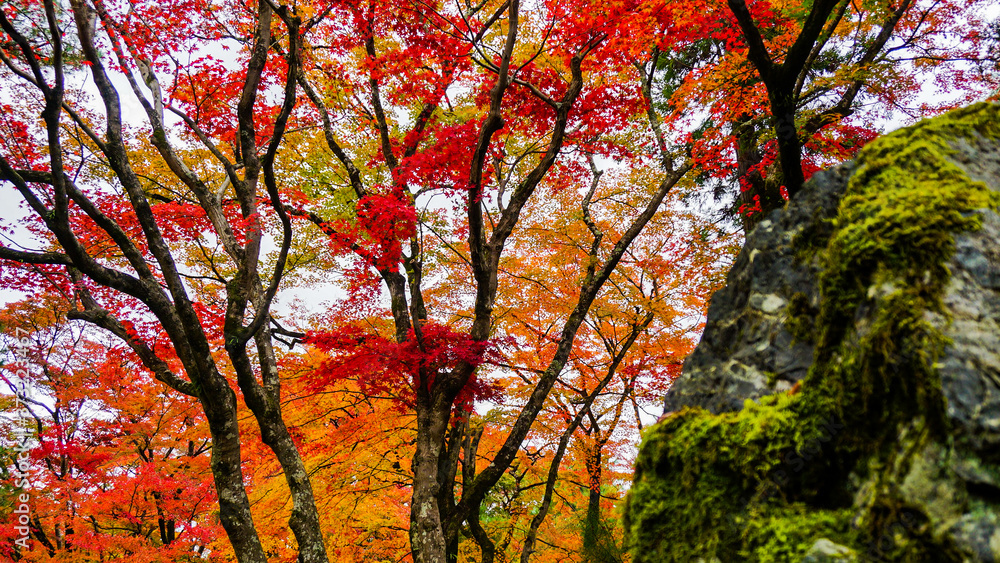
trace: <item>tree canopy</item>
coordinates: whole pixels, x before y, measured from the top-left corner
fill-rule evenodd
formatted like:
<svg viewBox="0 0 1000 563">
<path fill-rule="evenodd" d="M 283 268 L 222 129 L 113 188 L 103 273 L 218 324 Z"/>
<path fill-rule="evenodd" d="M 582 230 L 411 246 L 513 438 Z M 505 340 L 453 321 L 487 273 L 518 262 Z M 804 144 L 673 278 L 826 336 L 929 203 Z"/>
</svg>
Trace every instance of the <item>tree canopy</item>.
<svg viewBox="0 0 1000 563">
<path fill-rule="evenodd" d="M 206 1 L 9 0 L 0 9 L 0 180 L 5 200 L 0 286 L 17 294 L 0 316 L 8 350 L 21 350 L 2 374 L 13 394 L 28 380 L 34 394 L 4 403 L 6 429 L 31 432 L 30 479 L 2 490 L 7 556 L 25 561 L 182 560 L 293 561 L 623 560 L 628 554 L 612 512 L 625 490 L 636 438 L 697 338 L 701 315 L 739 243 L 739 231 L 796 195 L 813 170 L 855 155 L 891 113 L 918 116 L 997 93 L 999 32 L 977 0 L 772 2 L 558 1 Z M 713 192 L 735 199 L 742 224 L 707 214 L 694 202 Z M 955 95 L 943 103 L 920 103 L 921 81 L 932 77 Z M 18 531 L 17 499 L 25 492 L 32 498 L 27 535 Z M 20 472 L 14 440 L 2 452 Z"/>
</svg>

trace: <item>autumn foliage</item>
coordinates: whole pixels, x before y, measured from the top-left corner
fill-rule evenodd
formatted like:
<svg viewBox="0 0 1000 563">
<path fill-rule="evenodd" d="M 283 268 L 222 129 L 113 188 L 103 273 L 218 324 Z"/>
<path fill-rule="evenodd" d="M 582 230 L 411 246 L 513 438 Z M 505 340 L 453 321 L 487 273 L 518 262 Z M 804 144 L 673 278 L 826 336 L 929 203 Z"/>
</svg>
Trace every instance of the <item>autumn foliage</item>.
<svg viewBox="0 0 1000 563">
<path fill-rule="evenodd" d="M 333 332 L 310 333 L 303 339 L 304 343 L 330 355 L 313 373 L 313 389 L 322 389 L 335 385 L 338 380 L 353 380 L 365 395 L 390 398 L 399 403 L 400 408 L 413 408 L 415 394 L 413 389 L 421 380 L 421 370 L 434 374 L 453 369 L 462 363 L 480 366 L 492 355 L 496 361 L 499 357 L 493 343 L 473 340 L 467 334 L 454 331 L 447 326 L 426 323 L 421 327 L 422 337 L 418 342 L 412 330 L 401 343 L 385 338 L 355 325 L 350 325 Z M 501 390 L 473 376 L 456 399 L 456 405 L 468 412 L 472 411 L 475 401 L 494 401 L 501 398 Z M 433 377 L 429 377 L 424 384 L 433 385 Z"/>
<path fill-rule="evenodd" d="M 0 224 L 0 287 L 12 295 L 0 318 L 10 355 L 1 375 L 13 394 L 27 380 L 38 396 L 20 404 L 4 394 L 4 430 L 31 434 L 29 550 L 19 546 L 14 508 L 24 488 L 8 484 L 0 496 L 4 557 L 28 561 L 404 561 L 623 561 L 629 556 L 614 512 L 626 489 L 635 441 L 694 344 L 708 300 L 738 247 L 740 232 L 800 189 L 801 181 L 823 166 L 848 159 L 876 135 L 889 113 L 918 116 L 995 93 L 997 46 L 975 0 L 840 2 L 517 1 L 207 1 L 9 0 L 0 9 L 0 185 L 9 208 Z M 955 96 L 933 104 L 919 102 L 920 81 L 931 74 Z M 737 215 L 705 213 L 713 194 Z M 13 440 L 0 443 L 11 470 Z"/>
</svg>

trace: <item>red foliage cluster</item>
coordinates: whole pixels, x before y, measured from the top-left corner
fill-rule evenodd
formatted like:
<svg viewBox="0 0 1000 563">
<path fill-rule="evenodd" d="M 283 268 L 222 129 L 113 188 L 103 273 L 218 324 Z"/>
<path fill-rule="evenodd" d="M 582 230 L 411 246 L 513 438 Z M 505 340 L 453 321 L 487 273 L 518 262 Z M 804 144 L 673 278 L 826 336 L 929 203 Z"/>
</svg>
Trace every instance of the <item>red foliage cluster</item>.
<svg viewBox="0 0 1000 563">
<path fill-rule="evenodd" d="M 356 220 L 344 220 L 332 221 L 325 224 L 324 231 L 338 251 L 363 257 L 366 266 L 372 266 L 378 269 L 391 269 L 397 266 L 402 258 L 402 247 L 400 242 L 415 234 L 417 218 L 415 210 L 402 194 L 396 195 L 375 193 L 361 198 L 356 205 Z"/>
<path fill-rule="evenodd" d="M 497 350 L 490 342 L 475 341 L 467 334 L 455 331 L 445 325 L 427 322 L 421 327 L 419 339 L 412 329 L 404 342 L 398 342 L 378 335 L 358 325 L 351 325 L 329 332 L 310 332 L 304 341 L 330 355 L 314 373 L 313 387 L 318 390 L 337 380 L 351 379 L 356 381 L 364 392 L 370 396 L 387 396 L 397 401 L 400 408 L 412 408 L 415 398 L 415 388 L 423 373 L 428 386 L 433 384 L 435 376 L 464 364 L 479 366 L 488 361 Z M 500 397 L 500 390 L 474 374 L 456 398 L 455 405 L 470 411 L 475 400 L 497 401 Z"/>
</svg>

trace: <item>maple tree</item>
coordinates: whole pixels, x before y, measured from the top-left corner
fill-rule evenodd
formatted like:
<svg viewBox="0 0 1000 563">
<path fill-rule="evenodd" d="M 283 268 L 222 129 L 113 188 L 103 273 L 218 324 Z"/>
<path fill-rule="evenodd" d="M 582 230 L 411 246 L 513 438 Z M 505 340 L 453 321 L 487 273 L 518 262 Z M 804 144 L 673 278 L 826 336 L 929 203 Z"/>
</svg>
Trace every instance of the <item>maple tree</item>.
<svg viewBox="0 0 1000 563">
<path fill-rule="evenodd" d="M 717 226 L 680 212 L 670 194 L 696 190 L 695 170 L 723 176 L 735 135 L 737 168 L 769 178 L 768 191 L 797 190 L 803 146 L 830 160 L 850 155 L 867 133 L 845 125 L 830 139 L 814 139 L 853 109 L 862 89 L 890 83 L 859 78 L 875 60 L 849 65 L 831 81 L 821 45 L 846 45 L 861 32 L 914 33 L 927 20 L 944 33 L 965 4 L 941 2 L 921 13 L 904 1 L 890 26 L 885 6 L 863 8 L 876 19 L 853 18 L 846 3 L 751 3 L 752 18 L 710 3 L 550 1 L 524 6 L 517 0 L 453 3 L 358 1 L 299 3 L 187 0 L 167 10 L 155 2 L 12 0 L 0 9 L 5 100 L 0 117 L 0 178 L 26 205 L 27 214 L 6 224 L 9 243 L 0 246 L 0 285 L 56 299 L 68 320 L 89 323 L 118 339 L 105 378 L 141 363 L 181 405 L 199 404 L 198 423 L 170 434 L 207 432 L 219 523 L 240 563 L 297 558 L 303 562 L 412 556 L 419 563 L 471 558 L 470 536 L 484 562 L 514 554 L 529 560 L 555 493 L 581 480 L 586 507 L 580 550 L 592 553 L 614 533 L 603 529 L 617 429 L 631 410 L 666 386 L 691 343 L 689 326 L 672 326 L 700 310 L 720 274 L 712 259 L 726 241 Z M 332 278 L 347 295 L 312 321 L 275 312 L 282 295 Z M 816 118 L 812 139 L 768 139 L 761 120 L 769 117 L 804 134 Z M 361 498 L 385 508 L 380 519 L 357 517 Z M 788 77 L 797 74 L 815 93 L 787 95 Z M 191 459 L 152 464 L 160 477 L 204 455 Z M 839 92 L 844 103 L 824 112 L 816 100 Z M 706 104 L 714 115 L 705 127 L 690 122 Z M 762 21 L 781 31 L 753 38 Z M 139 466 L 131 452 L 108 463 Z M 558 478 L 564 456 L 571 477 Z M 94 391 L 80 382 L 73 397 Z M 769 159 L 785 176 L 769 173 Z"/>
<path fill-rule="evenodd" d="M 524 443 L 518 463 L 529 474 L 518 484 L 522 492 L 541 484 L 545 494 L 533 501 L 534 513 L 519 526 L 528 529 L 514 557 L 526 563 L 540 547 L 536 540 L 556 495 L 563 456 L 570 456 L 582 473 L 577 482 L 587 483 L 582 514 L 565 502 L 557 513 L 562 520 L 575 513 L 584 524 L 572 530 L 580 552 L 592 551 L 606 531 L 602 507 L 612 493 L 603 490 L 610 482 L 602 477 L 618 474 L 610 462 L 629 460 L 628 455 L 612 448 L 625 446 L 616 439 L 630 440 L 642 426 L 641 410 L 658 407 L 662 396 L 694 342 L 695 327 L 685 316 L 697 318 L 706 305 L 708 295 L 720 280 L 725 261 L 719 259 L 719 247 L 703 237 L 712 227 L 701 218 L 682 214 L 671 202 L 637 239 L 597 300 L 579 333 L 567 365 L 538 421 L 538 428 Z M 654 170 L 636 168 L 625 174 L 598 171 L 591 160 L 593 174 L 590 201 L 608 201 L 611 214 L 592 219 L 591 224 L 569 215 L 541 214 L 525 218 L 525 226 L 538 233 L 531 245 L 518 248 L 517 270 L 505 272 L 513 279 L 498 322 L 517 342 L 517 351 L 509 355 L 506 366 L 519 375 L 503 385 L 508 390 L 530 387 L 532 375 L 544 370 L 559 341 L 551 331 L 579 283 L 571 271 L 561 277 L 551 275 L 555 265 L 583 261 L 595 235 L 616 237 L 620 222 L 615 215 L 628 213 L 634 185 L 641 185 Z M 572 209 L 571 194 L 554 194 L 552 198 L 558 207 Z M 620 424 L 634 430 L 614 436 Z M 538 466 L 548 467 L 536 476 Z"/>
<path fill-rule="evenodd" d="M 665 69 L 660 101 L 678 116 L 706 109 L 709 115 L 698 128 L 706 143 L 700 148 L 699 168 L 719 181 L 722 191 L 733 185 L 740 192 L 737 201 L 746 231 L 767 213 L 784 205 L 785 199 L 798 191 L 806 178 L 819 169 L 851 158 L 878 134 L 880 125 L 891 111 L 912 118 L 935 114 L 999 92 L 1000 38 L 990 25 L 989 2 L 919 2 L 909 0 L 861 3 L 831 0 L 806 4 L 734 1 L 723 4 L 709 4 L 690 11 L 686 21 L 700 29 L 681 45 L 679 55 L 661 54 L 660 65 Z M 723 86 L 736 81 L 740 88 Z"/>
<path fill-rule="evenodd" d="M 456 484 L 459 460 L 470 450 L 454 420 L 470 399 L 490 399 L 490 389 L 476 379 L 477 367 L 489 361 L 505 245 L 518 243 L 515 232 L 534 192 L 547 180 L 572 179 L 573 170 L 554 169 L 558 155 L 615 123 L 604 120 L 584 121 L 572 137 L 567 134 L 571 109 L 593 113 L 584 94 L 613 94 L 612 85 L 596 82 L 583 63 L 603 50 L 607 37 L 627 31 L 621 20 L 637 16 L 629 11 L 580 22 L 594 27 L 582 33 L 570 27 L 542 35 L 544 22 L 534 22 L 513 3 L 500 5 L 487 22 L 499 21 L 506 14 L 506 34 L 470 28 L 470 15 L 424 12 L 416 19 L 409 5 L 399 14 L 378 14 L 405 39 L 407 22 L 421 21 L 422 33 L 402 45 L 381 44 L 372 37 L 348 35 L 341 40 L 354 41 L 366 56 L 390 65 L 399 60 L 429 71 L 423 99 L 412 100 L 413 128 L 398 132 L 383 110 L 378 93 L 385 84 L 370 78 L 371 106 L 360 108 L 374 123 L 381 148 L 370 182 L 343 150 L 327 110 L 336 100 L 320 100 L 306 79 L 300 80 L 322 119 L 329 150 L 339 159 L 357 203 L 350 231 L 332 220 L 304 210 L 300 212 L 379 274 L 389 295 L 393 325 L 385 335 L 352 325 L 328 335 L 314 334 L 307 339 L 343 359 L 332 364 L 331 377 L 357 373 L 376 392 L 393 373 L 417 419 L 409 535 L 416 561 L 442 561 L 455 557 L 460 527 L 467 521 L 487 560 L 493 546 L 475 520 L 486 497 L 511 464 L 567 360 L 579 327 L 605 281 L 687 167 L 672 169 L 638 201 L 640 212 L 626 221 L 620 238 L 604 248 L 595 240 L 576 286 L 577 295 L 558 322 L 563 325 L 555 352 L 535 382 L 502 444 L 482 470 L 465 461 L 459 490 Z M 432 319 L 423 281 L 426 258 L 443 251 L 460 255 L 465 276 L 475 281 L 456 288 L 465 292 L 465 318 L 448 319 L 450 325 L 464 326 L 461 334 Z M 474 118 L 453 125 L 457 107 L 434 116 L 454 81 L 480 98 Z M 457 197 L 465 212 L 450 216 L 422 206 L 419 195 Z M 438 63 L 439 52 L 427 52 L 424 44 L 446 45 L 457 37 L 469 41 L 458 53 L 446 53 L 459 61 Z M 441 158 L 470 164 L 455 170 L 427 164 Z M 555 183 L 544 188 L 572 194 L 570 185 Z M 520 18 L 525 18 L 525 46 L 518 45 Z M 339 107 L 346 114 L 358 109 L 349 102 Z M 413 78 L 405 90 L 423 86 Z M 473 62 L 488 71 L 472 73 Z M 383 178 L 392 184 L 370 183 Z"/>
<path fill-rule="evenodd" d="M 216 503 L 208 471 L 209 440 L 205 437 L 203 416 L 191 398 L 167 394 L 149 378 L 127 376 L 137 367 L 116 343 L 89 341 L 79 327 L 66 326 L 61 303 L 49 300 L 40 304 L 24 302 L 9 305 L 0 320 L 6 330 L 24 335 L 14 344 L 8 336 L 7 349 L 21 348 L 21 361 L 6 365 L 0 378 L 14 391 L 15 372 L 29 373 L 31 394 L 25 399 L 28 429 L 37 435 L 38 446 L 31 450 L 32 513 L 29 528 L 41 549 L 23 550 L 13 541 L 20 535 L 11 525 L 3 530 L 7 558 L 31 561 L 94 561 L 127 556 L 131 561 L 189 561 L 218 549 L 215 544 L 220 534 L 211 516 Z M 5 426 L 14 422 L 5 418 Z"/>
<path fill-rule="evenodd" d="M 261 430 L 264 441 L 282 465 L 295 507 L 289 522 L 305 561 L 327 561 L 313 496 L 305 467 L 280 414 L 280 382 L 271 339 L 269 309 L 284 271 L 291 237 L 291 222 L 282 207 L 274 172 L 274 160 L 295 101 L 294 77 L 298 61 L 298 18 L 285 17 L 292 39 L 286 58 L 286 95 L 276 104 L 257 103 L 270 53 L 272 8 L 260 3 L 255 14 L 239 9 L 221 20 L 211 4 L 193 2 L 167 14 L 157 4 L 133 5 L 116 14 L 104 3 L 71 2 L 68 14 L 49 1 L 39 6 L 33 2 L 5 5 L 0 22 L 7 39 L 3 60 L 7 71 L 18 78 L 17 91 L 27 107 L 6 117 L 13 136 L 5 135 L 0 175 L 18 191 L 34 215 L 27 228 L 58 244 L 59 250 L 33 252 L 4 246 L 0 256 L 24 265 L 23 277 L 36 284 L 39 276 L 74 305 L 67 316 L 89 322 L 119 337 L 160 381 L 200 402 L 211 434 L 211 468 L 220 507 L 219 517 L 240 562 L 267 560 L 253 522 L 243 478 L 236 395 L 219 362 L 224 358 Z M 217 114 L 205 107 L 204 128 L 184 111 L 200 112 L 203 108 L 180 94 L 175 104 L 164 101 L 159 75 L 178 47 L 196 48 L 192 41 L 210 45 L 234 32 L 247 35 L 248 64 L 239 73 L 234 127 L 225 128 L 242 174 L 218 149 Z M 208 229 L 230 261 L 221 297 L 207 302 L 192 299 L 192 273 L 182 269 L 168 241 L 204 239 Z M 144 110 L 158 169 L 152 175 L 139 175 L 129 144 L 135 141 L 123 122 L 121 96 L 109 73 L 124 69 L 124 78 Z M 168 134 L 167 108 L 187 119 L 190 133 L 226 172 L 225 192 L 209 188 L 203 172 L 187 165 L 193 155 L 183 153 L 186 144 Z M 260 209 L 261 191 L 269 198 L 282 229 L 282 241 L 268 280 L 262 279 L 261 247 L 265 225 Z M 85 72 L 96 87 L 103 115 L 78 104 L 66 82 L 77 72 Z M 154 207 L 149 187 L 183 190 L 187 197 Z M 73 58 L 68 57 L 62 29 L 73 26 Z M 261 111 L 273 117 L 260 131 L 254 121 Z M 42 107 L 42 124 L 29 117 L 37 105 Z M 185 82 L 179 78 L 169 89 L 184 90 Z M 202 278 L 222 279 L 217 270 Z M 269 81 L 283 73 L 267 71 Z M 170 21 L 171 14 L 180 14 L 182 21 Z"/>
</svg>

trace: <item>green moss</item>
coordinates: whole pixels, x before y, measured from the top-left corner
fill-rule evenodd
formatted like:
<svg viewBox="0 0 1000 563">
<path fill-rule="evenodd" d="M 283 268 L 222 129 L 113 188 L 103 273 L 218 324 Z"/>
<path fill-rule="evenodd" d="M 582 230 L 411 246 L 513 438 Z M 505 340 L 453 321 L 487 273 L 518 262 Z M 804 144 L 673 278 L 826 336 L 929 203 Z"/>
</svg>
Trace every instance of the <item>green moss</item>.
<svg viewBox="0 0 1000 563">
<path fill-rule="evenodd" d="M 803 298 L 792 324 L 796 338 L 815 343 L 815 360 L 797 395 L 778 394 L 745 405 L 741 411 L 715 415 L 700 409 L 684 409 L 645 433 L 626 509 L 626 526 L 636 563 L 705 560 L 794 561 L 822 536 L 864 552 L 870 543 L 883 537 L 900 512 L 911 509 L 892 496 L 893 487 L 875 487 L 859 515 L 854 504 L 857 477 L 876 482 L 902 475 L 911 455 L 931 441 L 942 440 L 947 429 L 945 403 L 933 365 L 948 340 L 925 319 L 925 311 L 942 312 L 941 297 L 950 276 L 946 265 L 954 251 L 954 234 L 979 229 L 981 219 L 975 210 L 1000 206 L 1000 198 L 981 183 L 972 181 L 949 160 L 951 139 L 978 135 L 1000 138 L 1000 105 L 978 104 L 882 137 L 863 150 L 837 215 L 818 235 L 796 245 L 799 252 L 821 264 L 819 312 L 813 312 Z M 941 545 L 920 526 L 894 531 L 892 561 L 954 560 L 954 547 Z M 901 452 L 894 448 L 903 426 L 922 441 Z M 923 553 L 939 553 L 934 559 L 924 559 Z"/>
<path fill-rule="evenodd" d="M 1000 106 L 978 104 L 888 135 L 867 146 L 859 158 L 859 168 L 851 179 L 834 223 L 834 232 L 824 248 L 816 250 L 824 269 L 819 281 L 822 301 L 818 318 L 816 359 L 809 383 L 825 385 L 833 393 L 838 414 L 861 411 L 864 417 L 895 407 L 888 415 L 902 421 L 921 413 L 928 413 L 928 423 L 939 428 L 943 425 L 944 403 L 931 365 L 946 341 L 924 318 L 924 311 L 941 311 L 940 298 L 950 276 L 946 264 L 954 252 L 954 233 L 979 229 L 981 218 L 974 210 L 997 207 L 1000 199 L 981 182 L 973 182 L 950 159 L 950 139 L 976 134 L 1000 138 Z M 871 326 L 854 328 L 859 308 L 874 307 Z"/>
<path fill-rule="evenodd" d="M 766 397 L 757 402 L 748 401 L 740 411 L 714 415 L 700 409 L 683 409 L 646 433 L 636 467 L 636 478 L 629 495 L 626 524 L 632 534 L 634 561 L 693 561 L 699 558 L 717 557 L 723 561 L 746 560 L 746 551 L 775 550 L 759 525 L 760 519 L 786 518 L 772 509 L 781 505 L 790 496 L 814 499 L 824 496 L 827 477 L 836 466 L 832 448 L 841 425 L 798 395 L 781 394 Z M 784 546 L 783 550 L 805 551 L 816 537 L 802 537 L 809 545 Z M 801 526 L 797 517 L 787 523 L 793 529 Z M 847 526 L 843 518 L 838 527 Z"/>
<path fill-rule="evenodd" d="M 809 302 L 809 298 L 803 293 L 797 292 L 790 298 L 786 311 L 788 316 L 785 323 L 785 327 L 796 341 L 814 343 L 814 334 L 815 330 L 814 323 L 816 312 Z"/>
<path fill-rule="evenodd" d="M 765 511 L 758 517 L 748 519 L 743 543 L 744 547 L 741 553 L 740 561 L 757 561 L 763 563 L 786 563 L 800 560 L 818 539 L 825 538 L 842 545 L 857 543 L 857 532 L 849 525 L 851 514 L 846 510 L 833 511 L 819 509 L 803 504 L 779 505 Z"/>
</svg>

